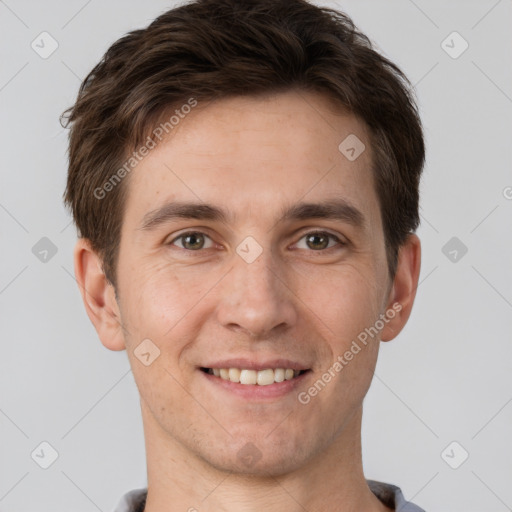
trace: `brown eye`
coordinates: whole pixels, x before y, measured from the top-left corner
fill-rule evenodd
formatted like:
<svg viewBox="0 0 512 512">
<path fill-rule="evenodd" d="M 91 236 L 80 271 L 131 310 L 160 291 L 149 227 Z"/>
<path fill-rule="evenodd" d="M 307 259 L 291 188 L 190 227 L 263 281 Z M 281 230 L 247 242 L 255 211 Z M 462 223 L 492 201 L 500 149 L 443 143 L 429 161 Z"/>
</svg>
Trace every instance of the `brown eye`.
<svg viewBox="0 0 512 512">
<path fill-rule="evenodd" d="M 180 235 L 170 242 L 170 245 L 174 245 L 174 243 L 181 240 L 181 248 L 191 251 L 196 251 L 205 248 L 210 248 L 205 246 L 206 240 L 210 238 L 206 235 L 199 232 L 188 232 Z M 177 246 L 180 247 L 180 245 Z"/>
<path fill-rule="evenodd" d="M 306 242 L 310 248 L 315 249 L 313 250 L 323 249 L 327 248 L 329 244 L 329 237 L 324 234 L 318 234 L 310 234 L 306 236 Z"/>
<path fill-rule="evenodd" d="M 332 234 L 327 232 L 320 232 L 312 232 L 305 235 L 301 240 L 305 240 L 305 246 L 298 248 L 304 248 L 311 249 L 315 251 L 320 251 L 331 248 L 336 245 L 342 246 L 346 245 L 338 237 Z M 332 240 L 334 243 L 329 244 Z"/>
</svg>

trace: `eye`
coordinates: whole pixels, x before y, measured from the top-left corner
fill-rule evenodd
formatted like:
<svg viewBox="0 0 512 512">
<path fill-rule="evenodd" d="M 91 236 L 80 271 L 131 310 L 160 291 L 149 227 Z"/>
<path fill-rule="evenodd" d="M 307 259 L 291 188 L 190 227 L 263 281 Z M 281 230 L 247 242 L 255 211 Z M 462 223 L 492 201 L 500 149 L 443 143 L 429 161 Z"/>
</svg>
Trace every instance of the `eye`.
<svg viewBox="0 0 512 512">
<path fill-rule="evenodd" d="M 173 245 L 177 241 L 182 240 L 182 245 L 177 247 L 179 247 L 186 250 L 193 251 L 210 248 L 213 246 L 212 241 L 206 234 L 199 232 L 187 232 L 180 235 L 169 242 L 169 245 Z M 210 246 L 205 246 L 205 241 L 207 238 L 211 242 Z"/>
<path fill-rule="evenodd" d="M 296 247 L 300 249 L 310 249 L 314 251 L 323 251 L 331 249 L 337 245 L 341 247 L 348 245 L 334 234 L 323 231 L 314 231 L 308 233 L 301 238 Z M 184 250 L 191 252 L 196 252 L 202 249 L 208 249 L 213 247 L 213 242 L 211 238 L 204 233 L 196 231 L 189 231 L 181 234 L 170 241 L 167 245 L 175 245 Z M 303 239 L 302 247 L 300 244 Z"/>
<path fill-rule="evenodd" d="M 305 246 L 300 247 L 298 243 L 296 247 L 303 249 L 311 249 L 315 251 L 321 251 L 326 249 L 330 249 L 337 244 L 341 246 L 348 245 L 335 235 L 328 232 L 322 231 L 315 231 L 306 234 L 299 240 L 305 240 Z M 330 241 L 334 241 L 334 243 L 330 245 Z"/>
</svg>

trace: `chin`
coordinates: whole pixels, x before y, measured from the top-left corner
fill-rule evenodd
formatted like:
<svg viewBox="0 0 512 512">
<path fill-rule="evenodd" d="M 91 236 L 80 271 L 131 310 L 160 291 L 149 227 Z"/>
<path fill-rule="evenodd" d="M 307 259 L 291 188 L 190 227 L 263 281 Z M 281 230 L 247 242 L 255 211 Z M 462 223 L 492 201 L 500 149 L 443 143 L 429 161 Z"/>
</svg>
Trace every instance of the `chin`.
<svg viewBox="0 0 512 512">
<path fill-rule="evenodd" d="M 239 436 L 236 441 L 220 450 L 214 452 L 210 449 L 207 453 L 200 454 L 201 458 L 209 465 L 220 471 L 255 477 L 278 477 L 302 468 L 313 455 L 304 442 L 293 443 L 289 438 L 287 442 L 279 441 L 262 438 L 241 441 Z"/>
</svg>

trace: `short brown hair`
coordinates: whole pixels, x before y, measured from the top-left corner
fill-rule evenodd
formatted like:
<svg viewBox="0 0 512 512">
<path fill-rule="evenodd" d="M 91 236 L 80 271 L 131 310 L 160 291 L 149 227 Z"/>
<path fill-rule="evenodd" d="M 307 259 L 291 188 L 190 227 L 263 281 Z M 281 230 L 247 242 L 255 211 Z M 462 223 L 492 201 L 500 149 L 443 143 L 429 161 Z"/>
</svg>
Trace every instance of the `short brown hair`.
<svg viewBox="0 0 512 512">
<path fill-rule="evenodd" d="M 422 128 L 410 82 L 397 66 L 375 51 L 369 39 L 356 28 L 348 16 L 336 10 L 314 6 L 304 0 L 196 0 L 165 12 L 146 28 L 130 32 L 113 44 L 81 84 L 76 103 L 62 115 L 64 126 L 71 124 L 69 147 L 69 168 L 64 200 L 71 210 L 80 236 L 88 239 L 101 257 L 106 278 L 116 287 L 116 268 L 127 185 L 127 179 L 110 188 L 107 200 L 101 200 L 96 192 L 115 175 L 134 149 L 142 143 L 165 112 L 194 98 L 200 101 L 236 96 L 299 90 L 321 92 L 363 120 L 370 130 L 374 181 L 382 217 L 389 273 L 392 279 L 395 275 L 399 248 L 419 224 L 419 184 L 425 156 Z"/>
</svg>

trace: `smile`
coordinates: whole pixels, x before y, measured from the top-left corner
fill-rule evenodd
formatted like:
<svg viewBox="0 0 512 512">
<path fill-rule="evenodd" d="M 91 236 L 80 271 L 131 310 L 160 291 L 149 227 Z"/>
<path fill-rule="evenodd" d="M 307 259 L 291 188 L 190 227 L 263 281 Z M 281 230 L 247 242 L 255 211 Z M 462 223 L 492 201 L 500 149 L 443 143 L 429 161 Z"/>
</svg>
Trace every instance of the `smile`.
<svg viewBox="0 0 512 512">
<path fill-rule="evenodd" d="M 238 368 L 201 368 L 202 371 L 208 374 L 233 383 L 239 383 L 245 385 L 250 385 L 265 386 L 290 380 L 298 377 L 309 370 L 295 370 L 288 368 L 282 368 L 257 370 Z"/>
</svg>

